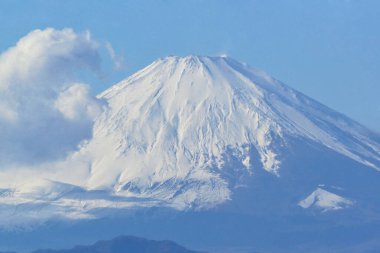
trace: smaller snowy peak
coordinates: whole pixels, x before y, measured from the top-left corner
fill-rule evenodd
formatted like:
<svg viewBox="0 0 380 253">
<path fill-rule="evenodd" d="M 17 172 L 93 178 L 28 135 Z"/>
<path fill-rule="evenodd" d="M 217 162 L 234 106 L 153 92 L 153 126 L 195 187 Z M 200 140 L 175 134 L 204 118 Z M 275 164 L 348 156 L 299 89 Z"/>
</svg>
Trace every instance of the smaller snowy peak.
<svg viewBox="0 0 380 253">
<path fill-rule="evenodd" d="M 299 202 L 298 205 L 303 208 L 306 209 L 314 207 L 323 211 L 323 212 L 328 211 L 338 210 L 341 209 L 346 208 L 353 205 L 353 201 L 350 200 L 336 194 L 323 189 L 319 187 L 304 199 Z"/>
</svg>

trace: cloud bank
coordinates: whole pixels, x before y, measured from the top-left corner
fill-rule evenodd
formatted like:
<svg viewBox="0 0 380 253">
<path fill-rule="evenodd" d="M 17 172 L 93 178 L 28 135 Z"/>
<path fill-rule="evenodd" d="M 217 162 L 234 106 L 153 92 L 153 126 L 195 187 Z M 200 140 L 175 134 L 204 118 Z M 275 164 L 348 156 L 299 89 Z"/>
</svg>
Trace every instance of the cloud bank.
<svg viewBox="0 0 380 253">
<path fill-rule="evenodd" d="M 49 28 L 44 30 L 34 30 L 19 40 L 15 46 L 2 53 L 0 59 L 0 169 L 23 164 L 33 164 L 56 159 L 65 156 L 76 147 L 81 140 L 90 137 L 93 119 L 101 110 L 103 103 L 90 95 L 89 86 L 78 81 L 78 77 L 82 71 L 89 71 L 100 77 L 100 63 L 99 44 L 92 39 L 89 32 L 77 33 L 70 29 L 57 30 Z"/>
</svg>

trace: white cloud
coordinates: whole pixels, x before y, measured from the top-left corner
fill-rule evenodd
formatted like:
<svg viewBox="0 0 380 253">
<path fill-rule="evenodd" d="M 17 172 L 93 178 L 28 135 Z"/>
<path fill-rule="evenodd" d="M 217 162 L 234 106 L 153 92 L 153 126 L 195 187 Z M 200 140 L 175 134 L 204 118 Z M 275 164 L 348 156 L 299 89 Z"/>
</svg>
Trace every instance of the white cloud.
<svg viewBox="0 0 380 253">
<path fill-rule="evenodd" d="M 65 89 L 59 94 L 58 98 L 55 102 L 54 105 L 63 115 L 66 119 L 75 121 L 87 119 L 92 121 L 101 111 L 101 106 L 100 101 L 90 96 L 89 91 L 89 87 L 84 84 L 77 83 Z"/>
<path fill-rule="evenodd" d="M 0 56 L 0 87 L 2 90 L 16 86 L 45 86 L 48 81 L 53 81 L 52 86 L 58 81 L 66 81 L 73 77 L 75 73 L 75 69 L 86 68 L 99 73 L 100 65 L 100 58 L 98 52 L 98 43 L 92 40 L 89 32 L 78 34 L 71 29 L 56 30 L 51 28 L 43 30 L 35 30 L 19 40 L 15 46 L 9 49 Z"/>
<path fill-rule="evenodd" d="M 55 159 L 59 157 L 63 157 L 77 146 L 81 140 L 90 137 L 93 117 L 100 111 L 100 102 L 89 94 L 89 86 L 77 83 L 80 71 L 90 71 L 100 77 L 100 67 L 99 44 L 92 39 L 89 32 L 77 33 L 70 29 L 57 30 L 49 28 L 44 30 L 34 30 L 19 40 L 15 46 L 0 54 L 0 169 L 15 164 L 32 164 Z"/>
</svg>

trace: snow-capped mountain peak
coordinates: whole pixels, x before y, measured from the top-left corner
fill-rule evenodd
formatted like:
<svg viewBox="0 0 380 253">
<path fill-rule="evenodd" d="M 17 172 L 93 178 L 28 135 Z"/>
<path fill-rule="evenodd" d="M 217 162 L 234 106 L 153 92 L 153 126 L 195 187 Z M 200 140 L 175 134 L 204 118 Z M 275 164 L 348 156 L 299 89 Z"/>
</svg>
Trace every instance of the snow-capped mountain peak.
<svg viewBox="0 0 380 253">
<path fill-rule="evenodd" d="M 274 192 L 272 205 L 292 206 L 329 208 L 349 204 L 344 198 L 318 188 L 316 182 L 346 186 L 350 203 L 356 203 L 355 192 L 350 187 L 372 192 L 366 185 L 351 179 L 363 175 L 368 179 L 377 177 L 380 169 L 380 137 L 359 124 L 274 79 L 265 73 L 238 62 L 228 57 L 209 57 L 197 56 L 177 57 L 173 56 L 160 59 L 123 81 L 103 92 L 97 97 L 107 102 L 107 107 L 95 120 L 92 138 L 82 144 L 80 149 L 63 162 L 56 164 L 46 173 L 41 173 L 41 187 L 29 182 L 19 189 L 9 186 L 0 185 L 5 196 L 0 195 L 0 204 L 21 203 L 25 206 L 37 199 L 39 204 L 48 206 L 48 217 L 65 214 L 68 218 L 94 217 L 90 212 L 97 209 L 157 206 L 173 207 L 180 210 L 192 208 L 209 208 L 232 202 L 237 208 L 259 209 L 261 201 Z M 314 192 L 301 202 L 297 202 L 317 188 Z M 261 193 L 265 194 L 253 201 Z"/>
<path fill-rule="evenodd" d="M 256 149 L 263 168 L 274 175 L 281 176 L 281 164 L 280 153 L 287 145 L 289 136 L 315 142 L 365 165 L 379 169 L 379 147 L 368 135 L 368 131 L 358 124 L 281 83 L 261 71 L 256 70 L 227 57 L 205 57 L 197 56 L 177 57 L 173 56 L 157 60 L 144 69 L 102 93 L 98 97 L 107 101 L 110 107 L 97 119 L 94 129 L 94 137 L 84 149 L 94 157 L 87 185 L 90 189 L 112 189 L 118 194 L 169 199 L 183 207 L 196 203 L 213 204 L 222 202 L 230 198 L 231 190 L 223 176 L 226 172 L 226 155 L 232 153 L 239 165 L 241 173 L 251 174 L 251 149 Z"/>
</svg>

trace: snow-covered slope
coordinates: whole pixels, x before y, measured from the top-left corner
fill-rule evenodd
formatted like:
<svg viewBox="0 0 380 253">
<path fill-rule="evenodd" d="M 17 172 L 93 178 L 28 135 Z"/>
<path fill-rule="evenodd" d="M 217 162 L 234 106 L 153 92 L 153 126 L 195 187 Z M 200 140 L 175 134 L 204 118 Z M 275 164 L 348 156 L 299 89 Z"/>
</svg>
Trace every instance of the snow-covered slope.
<svg viewBox="0 0 380 253">
<path fill-rule="evenodd" d="M 290 193 L 289 206 L 300 207 L 320 206 L 324 209 L 338 209 L 356 203 L 354 198 L 351 202 L 319 188 L 301 202 L 295 198 L 308 196 L 317 186 L 314 181 L 340 177 L 340 168 L 355 168 L 347 176 L 336 181 L 347 187 L 355 183 L 352 179 L 357 170 L 369 170 L 377 176 L 380 172 L 380 137 L 359 124 L 294 90 L 260 71 L 227 57 L 207 57 L 189 56 L 185 57 L 169 57 L 157 60 L 147 67 L 97 96 L 109 105 L 95 121 L 92 138 L 81 145 L 80 150 L 55 167 L 54 171 L 34 176 L 44 178 L 35 184 L 34 179 L 26 184 L 2 185 L 4 194 L 0 194 L 0 207 L 21 203 L 28 208 L 36 203 L 53 213 L 70 218 L 97 217 L 91 210 L 153 206 L 165 206 L 182 210 L 192 208 L 211 208 L 227 202 L 233 202 L 240 196 L 236 193 L 242 189 L 253 189 L 242 202 L 249 203 L 257 195 L 254 189 L 260 174 L 270 175 L 272 182 L 289 186 L 281 186 L 281 194 Z M 320 161 L 307 159 L 308 155 L 297 151 L 301 144 L 311 146 L 310 153 L 316 152 L 315 157 L 321 156 L 321 169 L 311 171 L 301 182 L 300 175 Z M 326 157 L 345 158 L 332 167 Z M 291 174 L 291 167 L 304 166 L 299 172 Z M 277 189 L 268 184 L 264 196 Z M 265 196 L 253 204 L 258 207 Z"/>
<path fill-rule="evenodd" d="M 194 205 L 208 206 L 223 202 L 231 198 L 230 182 L 222 178 L 225 168 L 225 156 L 227 152 L 232 153 L 240 165 L 234 167 L 239 170 L 238 177 L 245 173 L 249 175 L 252 171 L 250 160 L 251 147 L 257 150 L 263 168 L 274 175 L 281 176 L 281 160 L 278 155 L 287 149 L 287 138 L 293 137 L 315 142 L 358 162 L 378 170 L 380 166 L 380 144 L 371 138 L 371 133 L 358 124 L 312 100 L 279 82 L 264 73 L 225 57 L 169 57 L 158 60 L 126 80 L 112 87 L 98 96 L 108 102 L 109 108 L 96 120 L 93 139 L 81 150 L 92 157 L 89 179 L 85 187 L 92 189 L 109 189 L 120 195 L 158 198 L 170 202 L 181 209 Z M 238 184 L 238 178 L 233 178 L 234 183 Z"/>
</svg>

